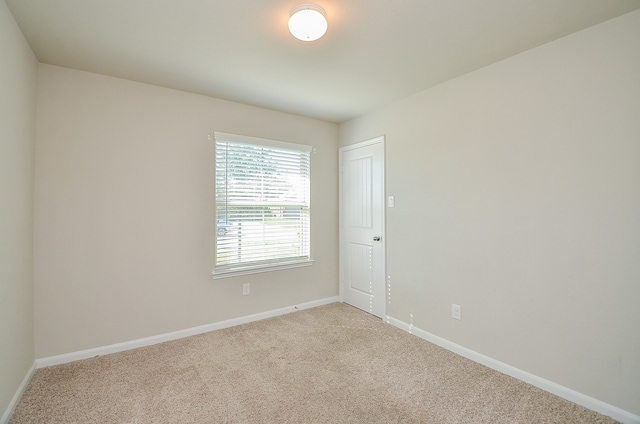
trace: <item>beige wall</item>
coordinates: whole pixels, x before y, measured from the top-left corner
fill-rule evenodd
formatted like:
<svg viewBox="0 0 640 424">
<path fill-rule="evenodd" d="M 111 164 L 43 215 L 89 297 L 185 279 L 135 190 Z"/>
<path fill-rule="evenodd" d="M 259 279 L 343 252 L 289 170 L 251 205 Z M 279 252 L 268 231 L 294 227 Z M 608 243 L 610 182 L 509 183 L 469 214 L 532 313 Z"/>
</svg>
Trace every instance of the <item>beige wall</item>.
<svg viewBox="0 0 640 424">
<path fill-rule="evenodd" d="M 7 7 L 4 1 L 0 1 L 0 241 L 0 416 L 3 415 L 34 362 L 33 284 L 33 190 L 37 73 L 37 62 Z"/>
<path fill-rule="evenodd" d="M 245 105 L 104 76 L 40 64 L 36 158 L 35 227 L 35 323 L 36 357 L 40 358 L 123 342 L 331 297 L 338 295 L 337 258 L 337 125 Z M 213 281 L 210 275 L 213 265 L 215 224 L 214 211 L 214 143 L 206 138 L 212 130 L 312 145 L 317 149 L 312 158 L 312 250 L 314 266 Z M 252 295 L 242 296 L 242 283 L 251 282 Z"/>
<path fill-rule="evenodd" d="M 388 315 L 477 352 L 631 412 L 640 415 L 640 171 L 640 10 L 524 53 L 397 102 L 339 126 L 341 146 L 386 134 L 386 194 L 395 196 L 396 208 L 387 210 L 387 265 L 392 303 L 388 306 Z M 451 303 L 462 305 L 462 321 L 451 319 Z"/>
</svg>

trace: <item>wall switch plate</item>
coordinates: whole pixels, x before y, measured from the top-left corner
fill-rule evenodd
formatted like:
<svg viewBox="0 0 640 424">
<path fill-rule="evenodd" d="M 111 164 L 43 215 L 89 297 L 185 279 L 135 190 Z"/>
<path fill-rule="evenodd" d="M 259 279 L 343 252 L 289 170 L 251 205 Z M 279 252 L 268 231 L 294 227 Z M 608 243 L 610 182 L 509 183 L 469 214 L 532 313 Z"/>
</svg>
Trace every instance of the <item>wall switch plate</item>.
<svg viewBox="0 0 640 424">
<path fill-rule="evenodd" d="M 244 283 L 243 286 L 243 295 L 249 295 L 250 293 L 250 283 Z"/>
<path fill-rule="evenodd" d="M 452 318 L 456 319 L 461 320 L 461 306 L 456 304 L 452 304 Z"/>
<path fill-rule="evenodd" d="M 393 196 L 388 196 L 388 207 L 390 208 L 394 208 L 395 206 L 395 197 Z"/>
</svg>

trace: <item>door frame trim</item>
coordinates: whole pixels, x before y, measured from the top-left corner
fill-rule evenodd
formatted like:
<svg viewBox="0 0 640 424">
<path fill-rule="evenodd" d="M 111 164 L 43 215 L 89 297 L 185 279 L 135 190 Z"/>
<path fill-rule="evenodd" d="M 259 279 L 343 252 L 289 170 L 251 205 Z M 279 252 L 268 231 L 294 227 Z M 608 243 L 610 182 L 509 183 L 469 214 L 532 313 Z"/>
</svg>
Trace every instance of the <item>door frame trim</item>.
<svg viewBox="0 0 640 424">
<path fill-rule="evenodd" d="M 385 170 L 386 164 L 386 136 L 382 135 L 364 141 L 352 144 L 339 148 L 339 246 L 338 250 L 339 262 L 339 300 L 344 303 L 344 299 L 343 262 L 342 257 L 343 233 L 343 152 L 354 150 L 372 145 L 379 144 L 382 146 L 381 174 L 382 178 L 382 207 L 381 211 L 382 221 L 382 226 L 381 230 L 382 240 L 381 246 L 382 252 L 382 265 L 384 298 L 382 315 L 383 319 L 387 316 L 387 305 L 388 301 L 387 294 L 386 252 L 386 174 Z"/>
</svg>

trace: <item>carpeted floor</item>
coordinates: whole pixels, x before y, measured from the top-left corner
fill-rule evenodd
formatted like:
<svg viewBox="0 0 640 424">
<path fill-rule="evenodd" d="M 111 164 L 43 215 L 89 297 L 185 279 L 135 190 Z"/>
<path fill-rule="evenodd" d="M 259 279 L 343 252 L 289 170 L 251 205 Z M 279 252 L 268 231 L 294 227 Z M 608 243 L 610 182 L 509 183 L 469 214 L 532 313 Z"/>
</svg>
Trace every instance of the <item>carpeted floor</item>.
<svg viewBox="0 0 640 424">
<path fill-rule="evenodd" d="M 10 422 L 14 424 L 36 423 L 613 423 L 613 420 L 459 356 L 384 323 L 370 315 L 344 304 L 336 303 L 330 305 L 148 347 L 37 370 Z"/>
</svg>

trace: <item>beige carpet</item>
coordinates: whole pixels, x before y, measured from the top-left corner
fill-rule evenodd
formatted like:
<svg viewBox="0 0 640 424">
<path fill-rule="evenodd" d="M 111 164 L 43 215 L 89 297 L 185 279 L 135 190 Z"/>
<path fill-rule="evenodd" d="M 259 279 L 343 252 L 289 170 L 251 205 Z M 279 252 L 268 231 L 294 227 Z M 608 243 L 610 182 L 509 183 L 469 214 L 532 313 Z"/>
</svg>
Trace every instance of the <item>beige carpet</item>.
<svg viewBox="0 0 640 424">
<path fill-rule="evenodd" d="M 10 422 L 14 424 L 32 423 L 609 423 L 613 420 L 456 355 L 400 330 L 350 306 L 338 303 L 158 345 L 37 370 Z"/>
</svg>

